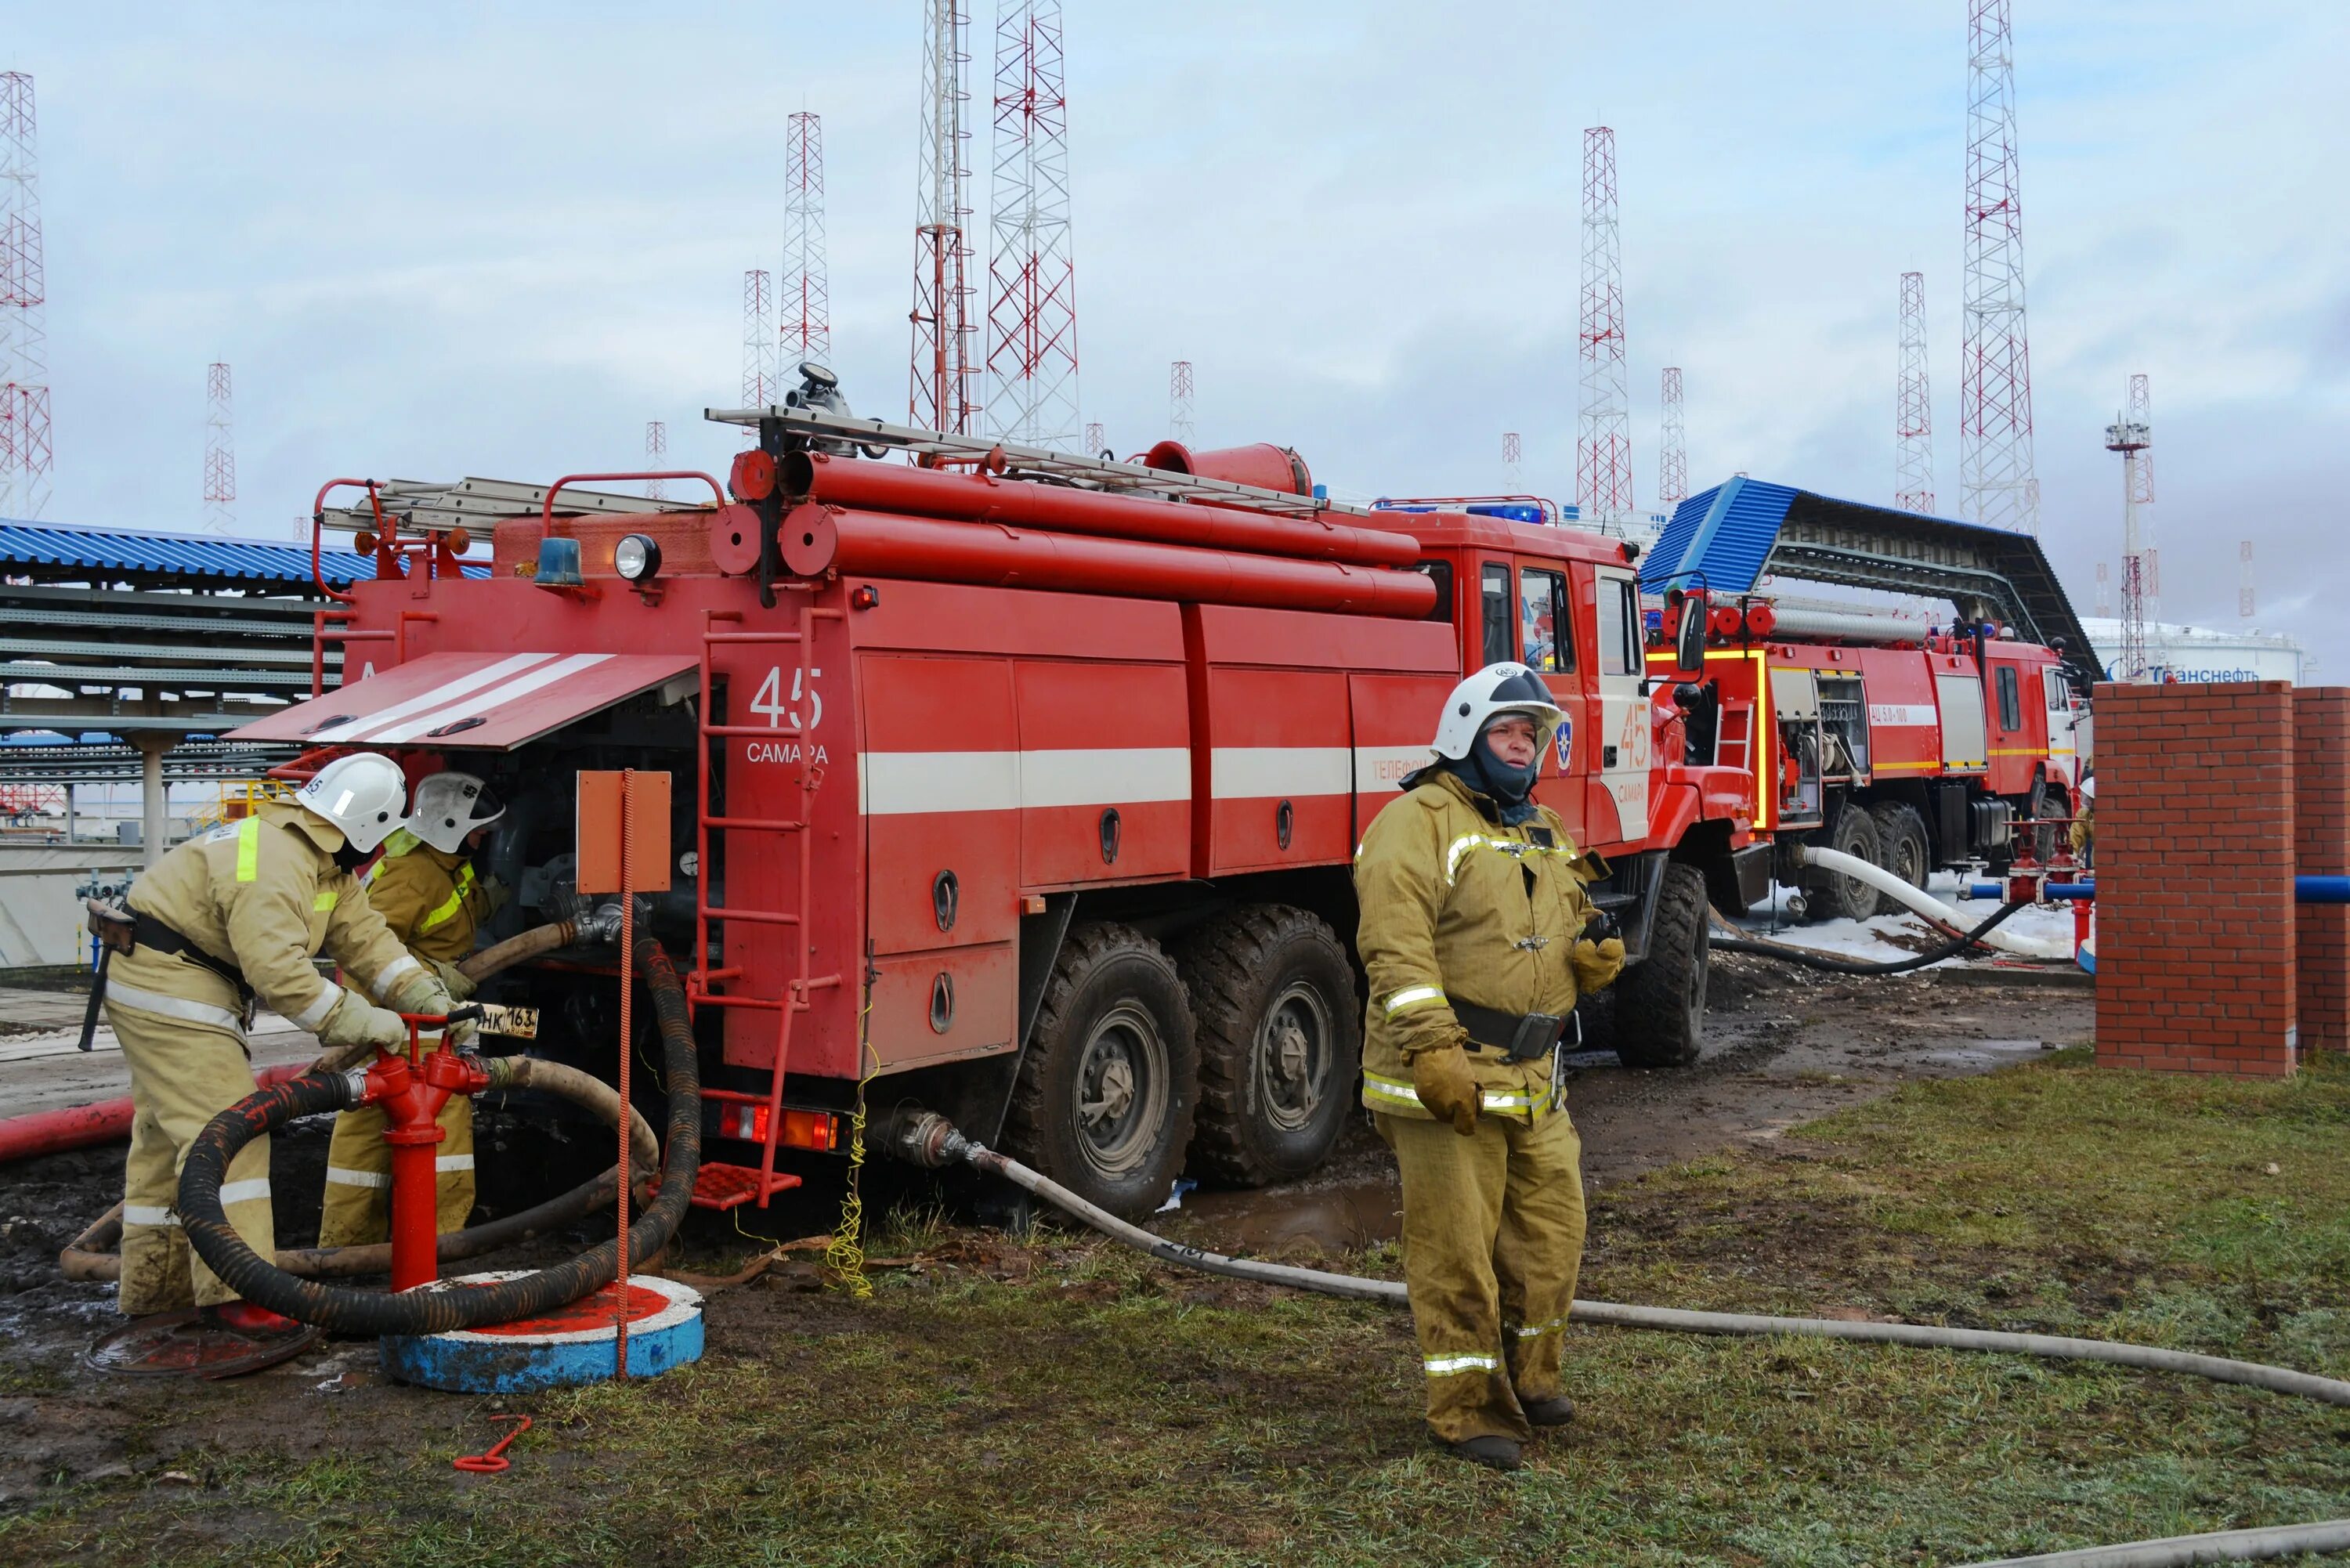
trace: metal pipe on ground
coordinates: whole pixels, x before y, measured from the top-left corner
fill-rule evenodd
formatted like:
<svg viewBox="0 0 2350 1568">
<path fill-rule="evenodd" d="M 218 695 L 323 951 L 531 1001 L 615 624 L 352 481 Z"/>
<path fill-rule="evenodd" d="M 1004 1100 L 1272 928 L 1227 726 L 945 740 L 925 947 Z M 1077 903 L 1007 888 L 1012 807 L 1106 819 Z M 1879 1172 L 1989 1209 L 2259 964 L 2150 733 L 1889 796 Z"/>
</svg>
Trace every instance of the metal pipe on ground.
<svg viewBox="0 0 2350 1568">
<path fill-rule="evenodd" d="M 1927 919 L 1939 923 L 1955 933 L 1968 929 L 1964 917 L 1948 906 L 1867 860 L 1829 849 L 1806 845 L 1799 849 L 1799 862 L 1855 878 L 1891 897 Z M 1988 932 L 1984 940 L 2020 956 L 2051 961 L 2070 961 L 2074 956 L 2069 947 L 2060 951 L 2047 944 L 2003 931 Z"/>
<path fill-rule="evenodd" d="M 0 1162 L 46 1156 L 128 1139 L 134 1112 L 132 1099 L 124 1096 L 76 1106 L 0 1120 Z M 311 1070 L 307 1064 L 283 1064 L 260 1070 L 256 1075 L 257 1086 L 266 1088 Z"/>
</svg>

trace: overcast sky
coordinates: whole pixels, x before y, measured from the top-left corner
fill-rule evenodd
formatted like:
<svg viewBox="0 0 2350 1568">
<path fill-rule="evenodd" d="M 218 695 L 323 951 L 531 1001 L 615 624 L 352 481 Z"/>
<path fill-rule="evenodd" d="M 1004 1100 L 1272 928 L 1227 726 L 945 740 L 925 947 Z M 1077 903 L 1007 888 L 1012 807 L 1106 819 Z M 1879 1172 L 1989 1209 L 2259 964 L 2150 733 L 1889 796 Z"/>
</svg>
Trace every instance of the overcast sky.
<svg viewBox="0 0 2350 1568">
<path fill-rule="evenodd" d="M 1862 500 L 1890 501 L 1898 273 L 1926 273 L 1940 510 L 1957 514 L 1965 4 L 1455 5 L 1066 1 L 1083 409 L 1125 451 L 1164 434 L 1169 360 L 1195 361 L 1200 440 L 1290 442 L 1341 493 L 1462 492 L 1499 487 L 1501 431 L 1523 431 L 1528 483 L 1572 498 L 1581 129 L 1617 129 L 1638 497 L 1655 499 L 1659 369 L 1685 367 L 1690 484 L 1700 489 L 1737 471 Z M 785 116 L 805 107 L 825 119 L 836 368 L 858 411 L 905 417 L 920 5 L 911 0 L 825 5 L 734 0 L 698 5 L 2 6 L 5 66 L 37 78 L 57 467 L 51 521 L 183 531 L 201 526 L 205 363 L 234 366 L 239 535 L 287 536 L 319 481 L 336 474 L 534 478 L 637 464 L 647 419 L 665 418 L 679 466 L 721 468 L 736 443 L 699 411 L 737 400 L 742 269 L 779 265 Z M 2024 228 L 2044 537 L 2085 615 L 2097 560 L 2119 560 L 2121 480 L 2100 439 L 2133 369 L 2151 374 L 2165 618 L 2237 627 L 2237 542 L 2256 542 L 2262 625 L 2302 637 L 2334 680 L 2350 670 L 2343 497 L 2350 472 L 2349 6 L 2015 0 Z M 993 0 L 973 0 L 974 88 L 985 92 Z M 989 153 L 982 113 L 972 161 L 983 208 Z"/>
</svg>

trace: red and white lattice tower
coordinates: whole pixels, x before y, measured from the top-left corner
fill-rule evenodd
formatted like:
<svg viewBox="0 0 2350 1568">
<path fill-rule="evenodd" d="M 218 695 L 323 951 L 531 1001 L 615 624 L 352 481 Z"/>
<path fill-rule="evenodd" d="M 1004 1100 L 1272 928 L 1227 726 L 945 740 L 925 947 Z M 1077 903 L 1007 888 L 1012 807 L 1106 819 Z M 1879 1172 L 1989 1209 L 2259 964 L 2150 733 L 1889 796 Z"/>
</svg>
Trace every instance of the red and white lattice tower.
<svg viewBox="0 0 2350 1568">
<path fill-rule="evenodd" d="M 646 468 L 650 472 L 667 468 L 668 446 L 665 421 L 653 420 L 647 421 L 645 438 Z M 665 482 L 658 478 L 648 478 L 644 483 L 644 493 L 648 499 L 657 501 L 665 500 Z"/>
<path fill-rule="evenodd" d="M 2126 382 L 2126 421 L 2150 426 L 2149 379 L 2146 373 L 2132 373 Z M 2134 499 L 2139 505 L 2149 504 L 2155 500 L 2151 451 L 2147 449 L 2137 452 L 2132 461 L 2130 469 Z"/>
<path fill-rule="evenodd" d="M 1616 157 L 1613 129 L 1598 126 L 1586 130 L 1582 219 L 1581 399 L 1576 492 L 1585 521 L 1608 522 L 1627 517 L 1634 509 Z"/>
<path fill-rule="evenodd" d="M 1687 462 L 1683 407 L 1682 369 L 1676 367 L 1666 367 L 1661 376 L 1660 474 L 1659 505 L 1669 513 L 1688 496 Z"/>
<path fill-rule="evenodd" d="M 777 374 L 777 344 L 772 319 L 771 275 L 765 269 L 754 268 L 744 271 L 743 282 L 743 342 L 742 401 L 744 408 L 764 408 L 780 401 L 782 391 Z M 746 425 L 741 431 L 743 446 L 756 444 L 757 427 Z"/>
<path fill-rule="evenodd" d="M 2036 535 L 2038 524 L 2038 488 L 2033 463 L 2033 429 L 2027 334 L 2010 0 L 1970 0 L 1960 441 L 1962 514 L 1970 521 Z"/>
<path fill-rule="evenodd" d="M 53 457 L 45 324 L 46 282 L 37 180 L 37 146 L 33 78 L 22 72 L 0 73 L 0 515 L 31 521 L 41 517 L 49 497 Z"/>
<path fill-rule="evenodd" d="M 232 382 L 230 366 L 224 361 L 208 365 L 206 432 L 203 477 L 204 524 L 208 529 L 224 534 L 233 528 L 236 485 L 233 431 Z"/>
<path fill-rule="evenodd" d="M 2160 587 L 2159 552 L 2155 537 L 2154 518 L 2144 510 L 2156 500 L 2151 448 L 2140 450 L 2126 459 L 2132 502 L 2137 510 L 2136 515 L 2143 557 L 2142 587 L 2145 614 L 2150 635 L 2160 644 Z M 2148 375 L 2134 372 L 2127 379 L 2125 421 L 2151 429 Z"/>
<path fill-rule="evenodd" d="M 2147 559 L 2141 536 L 2137 507 L 2137 461 L 2150 444 L 2150 425 L 2122 415 L 2106 430 L 2106 449 L 2121 453 L 2124 459 L 2125 520 L 2125 549 L 2123 560 L 2120 656 L 2113 669 L 2116 678 L 2124 681 L 2144 681 L 2150 679 L 2147 642 Z"/>
<path fill-rule="evenodd" d="M 1098 421 L 1088 421 L 1085 428 L 1085 452 L 1087 456 L 1098 456 L 1105 451 L 1105 431 L 1103 424 Z"/>
<path fill-rule="evenodd" d="M 1904 272 L 1899 282 L 1899 342 L 1897 383 L 1897 480 L 1895 506 L 1929 515 L 1935 509 L 1930 398 L 1922 272 Z"/>
<path fill-rule="evenodd" d="M 993 167 L 990 217 L 992 233 L 985 358 L 988 415 L 993 433 L 1024 444 L 1066 449 L 1079 439 L 1077 354 L 1062 19 L 1060 0 L 999 0 L 993 108 Z"/>
<path fill-rule="evenodd" d="M 971 433 L 977 425 L 969 282 L 968 99 L 963 75 L 968 63 L 968 12 L 960 0 L 925 0 L 916 233 L 917 237 L 910 379 L 910 423 L 947 433 Z"/>
<path fill-rule="evenodd" d="M 2239 611 L 2241 617 L 2250 620 L 2255 614 L 2255 596 L 2253 568 L 2253 547 L 2251 540 L 2240 541 L 2240 572 Z"/>
<path fill-rule="evenodd" d="M 784 258 L 776 292 L 776 314 L 779 335 L 777 373 L 791 379 L 803 360 L 828 364 L 831 353 L 826 242 L 822 131 L 818 115 L 804 111 L 788 116 L 785 177 L 785 221 Z"/>
<path fill-rule="evenodd" d="M 2101 618 L 2111 617 L 2111 607 L 2108 563 L 2100 559 L 2095 566 L 2095 615 Z"/>
<path fill-rule="evenodd" d="M 1520 431 L 1504 431 L 1502 440 L 1502 459 L 1505 472 L 1505 489 L 1512 493 L 1516 493 L 1523 488 L 1523 448 Z"/>
<path fill-rule="evenodd" d="M 1171 439 L 1189 445 L 1194 438 L 1194 380 L 1192 361 L 1177 359 L 1171 363 L 1170 387 L 1170 431 Z"/>
</svg>

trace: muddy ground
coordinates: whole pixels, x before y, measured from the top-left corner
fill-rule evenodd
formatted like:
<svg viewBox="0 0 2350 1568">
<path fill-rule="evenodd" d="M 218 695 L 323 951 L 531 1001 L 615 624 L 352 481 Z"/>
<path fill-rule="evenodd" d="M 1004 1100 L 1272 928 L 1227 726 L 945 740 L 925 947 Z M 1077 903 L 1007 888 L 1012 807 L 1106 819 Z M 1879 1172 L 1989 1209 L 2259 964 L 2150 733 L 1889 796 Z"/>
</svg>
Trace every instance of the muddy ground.
<svg viewBox="0 0 2350 1568">
<path fill-rule="evenodd" d="M 116 1323 L 110 1286 L 67 1282 L 56 1269 L 57 1251 L 120 1196 L 120 1149 L 109 1147 L 0 1167 L 0 1509 L 69 1480 L 139 1473 L 164 1482 L 191 1454 L 340 1451 L 362 1429 L 369 1450 L 452 1448 L 479 1425 L 475 1402 L 423 1396 L 384 1381 L 369 1343 L 328 1343 L 285 1366 L 218 1386 L 103 1378 L 80 1363 L 86 1344 Z M 1717 960 L 1707 1056 L 1693 1069 L 1629 1072 L 1607 1052 L 1585 1052 L 1572 1062 L 1571 1107 L 1582 1135 L 1596 1220 L 1606 1220 L 1609 1189 L 1645 1170 L 1734 1146 L 1772 1143 L 1788 1127 L 1909 1081 L 1977 1074 L 2089 1037 L 2094 1002 L 2087 989 L 1946 971 L 1869 981 L 1839 980 L 1742 960 Z M 1391 1160 L 1359 1119 L 1323 1172 L 1292 1188 L 1249 1193 L 1192 1190 L 1159 1227 L 1201 1245 L 1280 1256 L 1356 1250 L 1395 1235 L 1397 1201 Z M 714 1294 L 707 1311 L 712 1354 L 753 1355 L 787 1320 L 793 1333 L 822 1334 L 855 1309 L 824 1292 L 815 1263 L 803 1255 L 778 1266 L 757 1288 Z M 578 1179 L 608 1158 L 599 1140 L 553 1141 L 536 1127 L 486 1115 L 482 1130 L 484 1210 L 502 1213 L 544 1194 L 522 1184 Z M 837 1182 L 820 1181 L 762 1216 L 694 1214 L 669 1263 L 694 1272 L 722 1272 L 749 1253 L 756 1232 L 785 1239 L 829 1230 L 837 1217 Z M 273 1160 L 281 1244 L 308 1244 L 315 1235 L 328 1127 L 315 1121 L 279 1137 Z M 1035 1266 L 1036 1249 L 992 1245 L 984 1231 L 931 1230 L 933 1265 L 1015 1272 Z M 971 1217 L 968 1197 L 898 1168 L 874 1168 L 868 1207 L 939 1208 L 950 1220 Z M 536 1252 L 484 1260 L 484 1267 L 526 1264 L 602 1239 L 601 1218 Z"/>
</svg>

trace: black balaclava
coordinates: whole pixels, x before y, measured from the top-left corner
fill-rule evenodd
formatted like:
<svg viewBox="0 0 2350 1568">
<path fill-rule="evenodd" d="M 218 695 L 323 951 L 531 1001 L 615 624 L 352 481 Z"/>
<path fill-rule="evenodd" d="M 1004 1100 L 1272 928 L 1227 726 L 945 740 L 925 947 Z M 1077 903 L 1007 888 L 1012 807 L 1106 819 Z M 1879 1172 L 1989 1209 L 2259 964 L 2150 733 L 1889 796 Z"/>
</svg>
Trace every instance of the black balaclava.
<svg viewBox="0 0 2350 1568">
<path fill-rule="evenodd" d="M 338 867 L 346 873 L 355 874 L 369 857 L 369 852 L 359 850 L 347 839 L 333 852 L 333 859 Z"/>
<path fill-rule="evenodd" d="M 1466 759 L 1445 759 L 1444 764 L 1479 792 L 1491 797 L 1495 803 L 1503 825 L 1515 826 L 1530 819 L 1537 813 L 1530 793 L 1539 772 L 1540 753 L 1538 748 L 1534 761 L 1523 767 L 1512 766 L 1494 753 L 1486 734 L 1493 724 L 1510 718 L 1527 718 L 1528 714 L 1505 710 L 1493 715 L 1471 743 Z"/>
</svg>

